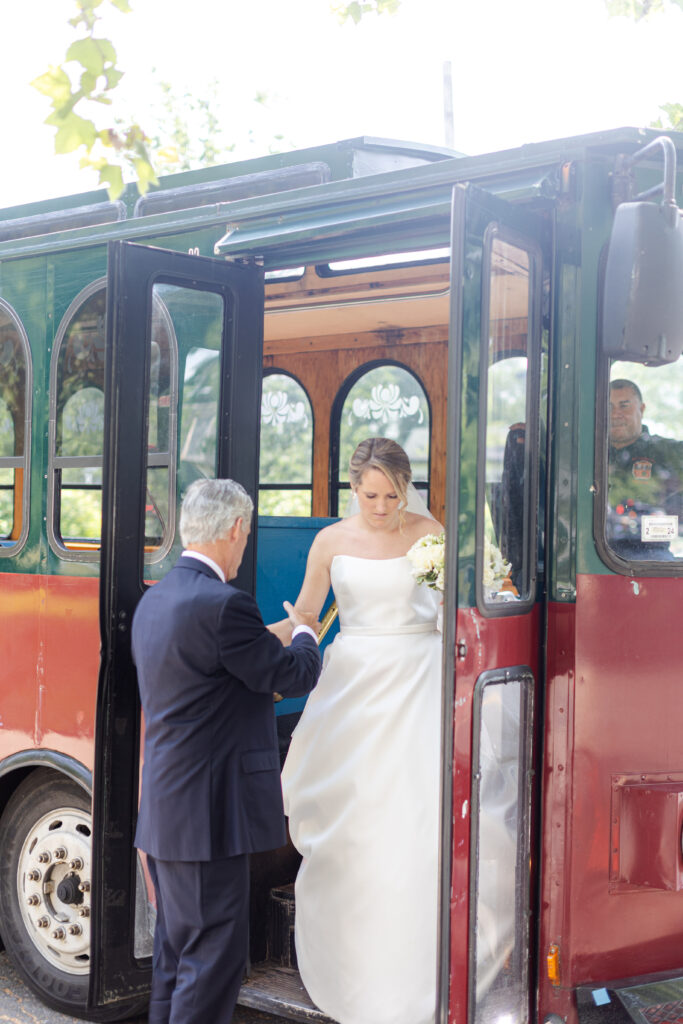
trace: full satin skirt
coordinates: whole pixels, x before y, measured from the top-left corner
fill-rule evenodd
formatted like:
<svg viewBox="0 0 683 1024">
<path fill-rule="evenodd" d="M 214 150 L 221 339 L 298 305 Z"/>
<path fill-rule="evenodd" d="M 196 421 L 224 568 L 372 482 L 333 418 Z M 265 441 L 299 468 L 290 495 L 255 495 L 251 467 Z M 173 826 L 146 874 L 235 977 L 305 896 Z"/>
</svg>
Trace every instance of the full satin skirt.
<svg viewBox="0 0 683 1024">
<path fill-rule="evenodd" d="M 326 653 L 323 673 L 295 731 L 283 775 L 284 796 L 292 840 L 304 858 L 296 882 L 296 948 L 302 980 L 315 1003 L 339 1024 L 430 1024 L 434 1021 L 438 890 L 441 638 L 430 624 L 404 625 L 386 634 L 343 629 Z"/>
</svg>

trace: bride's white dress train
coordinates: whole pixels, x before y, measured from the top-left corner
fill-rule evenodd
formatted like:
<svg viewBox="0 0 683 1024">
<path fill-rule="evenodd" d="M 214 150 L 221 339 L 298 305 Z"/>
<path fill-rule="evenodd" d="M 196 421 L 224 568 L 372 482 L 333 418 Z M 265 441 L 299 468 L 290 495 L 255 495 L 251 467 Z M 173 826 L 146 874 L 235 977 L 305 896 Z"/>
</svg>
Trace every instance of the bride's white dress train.
<svg viewBox="0 0 683 1024">
<path fill-rule="evenodd" d="M 304 858 L 296 882 L 296 948 L 302 980 L 315 1003 L 339 1024 L 430 1024 L 435 1020 L 441 689 L 441 637 L 436 628 L 439 595 L 413 581 L 407 557 L 381 560 L 342 555 L 333 558 L 331 577 L 340 617 L 340 634 L 326 651 L 323 672 L 295 731 L 283 774 L 285 804 L 292 840 Z"/>
</svg>

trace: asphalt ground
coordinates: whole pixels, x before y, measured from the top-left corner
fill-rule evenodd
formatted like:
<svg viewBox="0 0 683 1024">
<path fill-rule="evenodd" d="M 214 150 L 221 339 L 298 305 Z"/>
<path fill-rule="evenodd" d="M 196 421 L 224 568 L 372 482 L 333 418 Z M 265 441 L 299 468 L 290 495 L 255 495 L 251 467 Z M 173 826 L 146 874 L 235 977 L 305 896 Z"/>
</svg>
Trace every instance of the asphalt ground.
<svg viewBox="0 0 683 1024">
<path fill-rule="evenodd" d="M 49 1009 L 34 996 L 19 977 L 9 961 L 7 955 L 3 950 L 0 954 L 0 1024 L 79 1024 L 80 1019 Z M 281 1018 L 238 1007 L 233 1017 L 233 1024 L 292 1024 Z M 144 1016 L 136 1019 L 130 1024 L 146 1024 L 148 1018 Z"/>
</svg>

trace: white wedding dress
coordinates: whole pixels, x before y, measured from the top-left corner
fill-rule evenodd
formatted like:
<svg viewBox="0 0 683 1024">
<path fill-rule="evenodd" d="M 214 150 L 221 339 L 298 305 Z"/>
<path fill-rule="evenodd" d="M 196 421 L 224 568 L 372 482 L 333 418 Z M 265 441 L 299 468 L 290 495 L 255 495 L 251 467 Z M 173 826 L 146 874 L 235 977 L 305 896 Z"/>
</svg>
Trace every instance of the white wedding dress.
<svg viewBox="0 0 683 1024">
<path fill-rule="evenodd" d="M 295 731 L 283 773 L 284 796 L 292 840 L 304 858 L 296 882 L 296 947 L 301 977 L 313 1001 L 339 1024 L 433 1024 L 435 1007 L 438 876 L 441 685 L 441 636 L 436 627 L 439 594 L 414 582 L 407 557 L 380 560 L 338 554 L 332 562 L 331 579 L 339 610 L 340 634 L 326 651 L 323 672 Z"/>
</svg>

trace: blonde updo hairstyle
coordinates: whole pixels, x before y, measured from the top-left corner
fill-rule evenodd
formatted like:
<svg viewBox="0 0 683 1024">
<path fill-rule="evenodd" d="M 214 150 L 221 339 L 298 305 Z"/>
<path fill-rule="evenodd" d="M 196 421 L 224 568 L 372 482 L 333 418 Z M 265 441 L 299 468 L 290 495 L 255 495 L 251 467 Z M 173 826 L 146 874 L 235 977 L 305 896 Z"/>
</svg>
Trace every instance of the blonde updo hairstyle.
<svg viewBox="0 0 683 1024">
<path fill-rule="evenodd" d="M 387 437 L 372 437 L 366 439 L 359 444 L 351 457 L 349 465 L 349 477 L 351 485 L 354 490 L 360 485 L 364 474 L 369 469 L 376 469 L 384 474 L 400 499 L 399 514 L 399 526 L 403 527 L 405 520 L 405 508 L 407 504 L 407 491 L 412 478 L 412 472 L 408 456 L 399 444 Z"/>
</svg>

